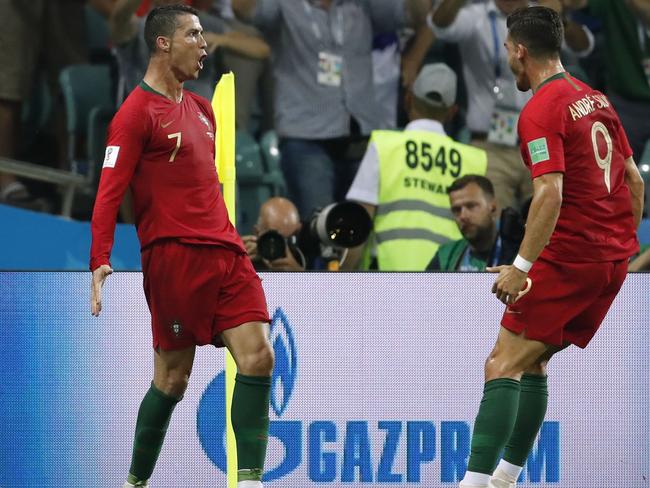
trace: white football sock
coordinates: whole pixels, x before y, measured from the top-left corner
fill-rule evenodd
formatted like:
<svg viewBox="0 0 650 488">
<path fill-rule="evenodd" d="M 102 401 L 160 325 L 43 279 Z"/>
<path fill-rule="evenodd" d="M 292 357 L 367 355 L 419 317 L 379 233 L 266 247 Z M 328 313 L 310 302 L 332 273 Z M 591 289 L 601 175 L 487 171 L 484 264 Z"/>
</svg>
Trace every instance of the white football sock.
<svg viewBox="0 0 650 488">
<path fill-rule="evenodd" d="M 468 486 L 475 487 L 487 487 L 490 477 L 490 475 L 475 472 L 467 471 L 461 483 Z"/>
<path fill-rule="evenodd" d="M 237 485 L 237 488 L 263 488 L 262 482 L 257 480 L 245 480 L 243 481 L 239 481 Z"/>
<path fill-rule="evenodd" d="M 504 474 L 508 477 L 505 481 L 512 483 L 516 482 L 521 473 L 523 467 L 512 464 L 502 459 L 499 463 L 495 471 L 495 474 L 500 471 L 502 475 Z"/>
</svg>

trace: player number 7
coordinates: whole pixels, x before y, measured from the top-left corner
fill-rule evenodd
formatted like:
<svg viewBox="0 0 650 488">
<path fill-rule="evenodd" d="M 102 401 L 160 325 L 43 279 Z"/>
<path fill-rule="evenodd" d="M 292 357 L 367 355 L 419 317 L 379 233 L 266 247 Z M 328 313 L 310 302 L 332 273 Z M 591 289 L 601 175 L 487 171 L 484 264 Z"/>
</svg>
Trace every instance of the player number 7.
<svg viewBox="0 0 650 488">
<path fill-rule="evenodd" d="M 178 133 L 169 134 L 167 139 L 171 139 L 176 138 L 176 146 L 171 155 L 169 159 L 169 163 L 174 162 L 176 156 L 181 146 L 181 142 L 182 136 L 181 132 L 176 132 Z"/>
<path fill-rule="evenodd" d="M 605 184 L 608 190 L 608 193 L 611 193 L 611 186 L 610 179 L 612 155 L 613 149 L 611 137 L 605 125 L 601 122 L 595 122 L 592 127 L 591 131 L 591 135 L 595 158 L 596 162 L 600 169 L 604 171 L 604 176 Z M 598 145 L 598 136 L 599 132 L 603 136 L 607 146 L 607 151 L 605 157 L 601 158 Z"/>
</svg>

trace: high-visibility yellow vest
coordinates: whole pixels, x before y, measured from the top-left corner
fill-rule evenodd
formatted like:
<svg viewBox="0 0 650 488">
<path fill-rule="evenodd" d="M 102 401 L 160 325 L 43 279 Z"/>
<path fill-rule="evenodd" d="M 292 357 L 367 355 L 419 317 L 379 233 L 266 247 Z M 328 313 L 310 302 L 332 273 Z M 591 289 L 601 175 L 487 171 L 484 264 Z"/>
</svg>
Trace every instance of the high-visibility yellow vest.
<svg viewBox="0 0 650 488">
<path fill-rule="evenodd" d="M 487 155 L 483 150 L 453 141 L 450 137 L 427 131 L 390 131 L 374 131 L 370 142 L 375 144 L 379 160 L 379 192 L 378 205 L 374 220 L 373 230 L 362 266 L 367 269 L 370 262 L 370 247 L 375 243 L 378 269 L 382 271 L 424 271 L 441 243 L 463 238 L 451 214 L 447 188 L 458 178 L 467 174 L 485 175 L 487 167 Z"/>
</svg>

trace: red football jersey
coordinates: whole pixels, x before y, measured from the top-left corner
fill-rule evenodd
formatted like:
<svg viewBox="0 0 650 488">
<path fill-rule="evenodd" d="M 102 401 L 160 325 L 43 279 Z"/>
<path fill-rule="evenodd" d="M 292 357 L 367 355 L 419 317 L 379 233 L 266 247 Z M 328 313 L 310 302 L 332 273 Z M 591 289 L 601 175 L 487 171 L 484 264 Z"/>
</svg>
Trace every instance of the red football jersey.
<svg viewBox="0 0 650 488">
<path fill-rule="evenodd" d="M 543 253 L 546 258 L 561 261 L 584 262 L 613 261 L 628 258 L 639 250 L 629 190 L 625 182 L 624 161 L 633 154 L 619 119 L 610 102 L 603 94 L 565 73 L 561 73 L 543 83 L 522 111 L 518 126 L 522 156 L 533 178 L 552 172 L 563 172 L 563 199 L 559 218 L 553 234 Z"/>
<path fill-rule="evenodd" d="M 107 141 L 107 148 L 92 220 L 91 271 L 103 264 L 108 264 L 113 242 L 117 213 L 128 184 L 132 191 L 137 231 L 142 249 L 158 239 L 175 238 L 184 242 L 220 245 L 245 254 L 240 237 L 230 222 L 221 193 L 215 166 L 215 121 L 213 111 L 208 101 L 188 91 L 184 91 L 182 102 L 175 103 L 142 83 L 127 98 L 110 124 Z"/>
</svg>

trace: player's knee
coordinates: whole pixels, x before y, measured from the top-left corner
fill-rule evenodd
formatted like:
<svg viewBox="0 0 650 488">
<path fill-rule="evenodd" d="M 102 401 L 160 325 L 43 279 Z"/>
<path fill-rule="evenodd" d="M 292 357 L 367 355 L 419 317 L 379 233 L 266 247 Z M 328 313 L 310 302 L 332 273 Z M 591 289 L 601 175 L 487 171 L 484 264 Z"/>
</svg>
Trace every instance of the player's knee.
<svg viewBox="0 0 650 488">
<path fill-rule="evenodd" d="M 501 356 L 490 355 L 485 362 L 485 382 L 501 378 L 510 378 L 519 380 L 524 370 L 521 364 L 517 362 Z"/>
<path fill-rule="evenodd" d="M 155 384 L 161 391 L 167 395 L 178 398 L 183 396 L 187 388 L 191 371 L 189 370 L 169 370 L 163 377 L 159 379 L 159 384 Z"/>
<path fill-rule="evenodd" d="M 526 373 L 541 376 L 546 376 L 547 374 L 547 368 L 548 360 L 543 360 L 545 361 L 541 361 L 537 362 L 525 370 Z"/>
<path fill-rule="evenodd" d="M 241 356 L 238 361 L 238 372 L 245 375 L 258 376 L 269 376 L 272 374 L 274 363 L 274 353 L 270 343 L 265 343 L 263 346 L 256 350 Z"/>
</svg>

